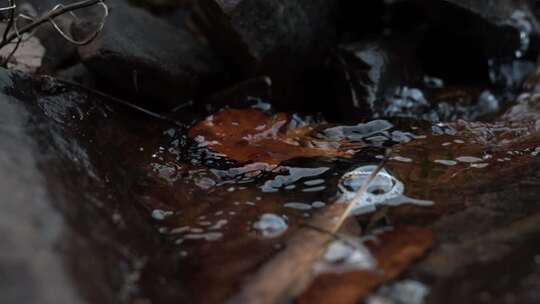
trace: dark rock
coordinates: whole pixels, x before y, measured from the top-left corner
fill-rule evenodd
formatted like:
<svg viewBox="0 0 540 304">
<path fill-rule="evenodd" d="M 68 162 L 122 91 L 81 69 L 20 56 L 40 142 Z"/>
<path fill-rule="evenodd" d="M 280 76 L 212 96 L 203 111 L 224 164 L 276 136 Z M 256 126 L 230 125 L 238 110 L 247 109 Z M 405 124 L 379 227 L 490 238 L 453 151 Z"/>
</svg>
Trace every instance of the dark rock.
<svg viewBox="0 0 540 304">
<path fill-rule="evenodd" d="M 187 8 L 191 7 L 194 1 L 192 0 L 129 0 L 130 3 L 141 6 L 156 10 L 176 8 L 180 7 L 183 8 Z"/>
<path fill-rule="evenodd" d="M 94 88 L 96 84 L 96 81 L 93 76 L 83 64 L 79 63 L 68 68 L 58 71 L 55 76 L 60 79 L 75 83 L 78 83 L 86 87 L 90 88 Z"/>
<path fill-rule="evenodd" d="M 77 50 L 76 46 L 63 38 L 51 24 L 48 23 L 41 26 L 37 29 L 35 34 L 45 48 L 46 50 L 41 67 L 39 71 L 45 74 L 49 74 L 53 73 L 60 68 L 67 65 L 76 60 L 77 56 Z M 55 21 L 61 29 L 68 33 L 70 33 L 71 26 L 73 22 L 72 18 L 64 16 L 62 16 L 55 19 Z"/>
<path fill-rule="evenodd" d="M 119 5 L 111 11 L 104 30 L 97 39 L 90 44 L 79 48 L 79 53 L 84 63 L 96 76 L 103 85 L 110 88 L 117 95 L 134 97 L 154 106 L 159 105 L 175 106 L 194 97 L 209 93 L 223 81 L 223 67 L 212 51 L 194 38 L 186 29 L 176 28 L 142 10 L 128 6 Z M 76 36 L 80 36 L 88 28 L 84 24 L 76 25 Z"/>
<path fill-rule="evenodd" d="M 535 303 L 540 296 L 536 286 L 540 286 L 540 272 L 538 266 L 538 242 L 540 234 L 540 206 L 537 199 L 540 182 L 538 171 L 539 162 L 531 161 L 527 167 L 510 177 L 501 177 L 495 184 L 476 191 L 467 196 L 467 201 L 474 202 L 474 206 L 439 219 L 433 226 L 437 236 L 438 244 L 428 256 L 412 268 L 411 275 L 430 285 L 430 293 L 425 303 L 454 303 L 463 299 L 475 303 L 487 302 L 494 303 Z"/>
<path fill-rule="evenodd" d="M 402 41 L 395 41 L 383 39 L 356 43 L 340 46 L 330 62 L 335 75 L 333 87 L 336 93 L 339 119 L 344 119 L 348 121 L 357 121 L 383 111 L 385 107 L 384 100 L 393 95 L 397 88 L 404 85 L 418 83 L 421 79 L 423 73 L 416 59 L 414 46 Z M 331 112 L 330 108 L 327 112 Z"/>
<path fill-rule="evenodd" d="M 42 64 L 38 72 L 44 74 L 54 74 L 56 71 L 72 64 L 78 60 L 77 46 L 66 40 L 50 22 L 46 22 L 35 29 L 35 35 L 39 40 L 41 44 L 45 47 L 46 51 Z M 73 11 L 75 15 L 67 14 L 61 15 L 53 19 L 57 25 L 65 34 L 70 35 L 73 23 L 79 18 L 94 18 L 95 22 L 99 22 L 103 15 L 103 10 L 99 5 L 93 6 Z M 37 17 L 47 13 L 58 5 L 68 5 L 78 1 L 73 0 L 45 1 L 25 0 L 18 5 L 19 12 L 31 16 Z M 111 0 L 106 3 L 111 9 L 125 0 Z"/>
<path fill-rule="evenodd" d="M 146 159 L 136 152 L 143 147 L 150 151 L 158 148 L 147 141 L 142 142 L 144 131 L 156 128 L 169 129 L 170 125 L 142 117 L 111 104 L 77 87 L 62 85 L 49 78 L 33 78 L 0 70 L 0 143 L 2 152 L 0 158 L 0 189 L 5 195 L 0 202 L 0 240 L 4 249 L 0 255 L 0 303 L 128 303 L 143 302 L 150 297 L 154 303 L 185 303 L 185 291 L 176 277 L 175 259 L 168 254 L 167 247 L 162 245 L 159 234 L 149 225 L 150 217 L 137 203 L 137 197 L 129 195 L 131 182 L 127 176 L 142 176 L 136 172 L 146 165 L 127 162 Z"/>
<path fill-rule="evenodd" d="M 211 95 L 211 96 L 206 97 L 203 103 L 213 112 L 226 106 L 246 106 L 245 102 L 251 100 L 256 99 L 260 101 L 268 101 L 272 99 L 272 82 L 269 77 L 258 77 L 241 82 L 224 90 Z"/>
<path fill-rule="evenodd" d="M 163 19 L 173 26 L 180 28 L 185 28 L 187 23 L 189 31 L 197 33 L 197 31 L 192 28 L 191 23 L 191 10 L 183 8 L 175 8 L 159 14 L 159 17 Z"/>
<path fill-rule="evenodd" d="M 197 3 L 196 15 L 200 25 L 208 34 L 210 39 L 248 72 L 256 72 L 268 67 L 271 62 L 277 62 L 278 58 L 287 61 L 292 57 L 296 59 L 303 55 L 314 56 L 310 53 L 330 44 L 335 33 L 333 23 L 334 1 L 297 1 L 293 3 L 286 1 L 254 1 L 250 0 L 238 1 L 220 1 L 208 0 Z M 281 55 L 286 55 L 286 57 L 276 57 Z"/>
<path fill-rule="evenodd" d="M 490 56 L 523 56 L 531 45 L 531 39 L 536 39 L 540 31 L 538 23 L 527 2 L 519 0 L 513 1 L 483 1 L 461 0 L 445 0 L 443 1 L 417 1 L 426 11 L 426 15 L 434 22 L 446 28 L 450 31 L 469 38 L 472 42 L 476 41 L 476 45 L 481 45 Z"/>
<path fill-rule="evenodd" d="M 421 33 L 422 39 L 412 42 L 417 44 L 419 57 L 426 72 L 430 75 L 442 78 L 448 82 L 464 84 L 471 83 L 489 82 L 489 70 L 494 64 L 510 64 L 512 59 L 524 57 L 534 58 L 539 49 L 538 44 L 540 28 L 529 4 L 525 1 L 486 1 L 452 0 L 427 1 L 419 0 L 402 0 L 400 1 L 368 1 L 364 2 L 350 1 L 343 1 L 344 10 L 342 23 L 349 25 L 344 31 L 352 32 L 352 37 L 344 36 L 345 41 L 357 41 L 373 36 L 378 37 L 390 35 L 397 36 L 410 35 L 410 33 Z M 369 26 L 364 24 L 362 20 L 372 20 Z M 358 19 L 359 14 L 370 16 Z"/>
<path fill-rule="evenodd" d="M 59 4 L 70 4 L 68 3 L 73 2 L 75 1 L 67 0 L 58 1 L 56 0 L 25 0 L 20 4 L 26 4 L 24 3 L 30 4 L 37 14 L 42 14 L 50 10 Z"/>
<path fill-rule="evenodd" d="M 320 65 L 328 50 L 336 41 L 336 23 L 337 1 L 315 0 L 287 1 L 283 0 L 261 1 L 246 0 L 242 1 L 226 1 L 204 0 L 196 3 L 194 16 L 196 23 L 208 37 L 211 43 L 221 50 L 231 67 L 240 71 L 240 77 L 249 78 L 258 75 L 269 75 L 274 83 L 274 101 L 281 105 L 289 106 L 303 102 L 302 90 L 314 89 L 314 86 L 305 86 L 302 82 L 313 75 L 312 68 Z"/>
<path fill-rule="evenodd" d="M 340 17 L 338 20 L 338 31 L 341 43 L 351 43 L 370 37 L 377 35 L 382 34 L 386 25 L 384 20 L 388 13 L 388 6 L 384 1 L 380 0 L 354 1 L 356 0 L 343 0 L 339 2 L 339 11 Z"/>
<path fill-rule="evenodd" d="M 82 1 L 80 0 L 23 0 L 18 3 L 20 8 L 22 4 L 30 4 L 33 8 L 35 14 L 41 15 L 50 11 L 59 4 L 63 6 Z M 93 6 L 88 8 L 85 8 L 74 11 L 75 14 L 80 17 L 81 16 L 87 15 L 94 10 Z M 125 4 L 127 0 L 105 0 L 106 4 L 110 7 L 113 7 L 118 4 Z"/>
<path fill-rule="evenodd" d="M 62 258 L 56 247 L 66 235 L 65 224 L 59 212 L 52 207 L 50 195 L 47 191 L 46 180 L 39 168 L 39 163 L 36 158 L 38 145 L 27 133 L 27 124 L 32 118 L 22 103 L 14 103 L 13 98 L 2 93 L 0 121 L 0 131 L 2 155 L 0 162 L 0 174 L 1 178 L 0 189 L 6 196 L 0 201 L 0 206 L 2 217 L 0 221 L 1 242 L 4 249 L 0 259 L 0 302 L 8 304 L 23 303 L 84 303 L 76 291 Z M 1 85 L 3 90 L 13 85 L 6 71 L 1 71 Z"/>
<path fill-rule="evenodd" d="M 334 74 L 332 83 L 335 94 L 330 100 L 337 99 L 337 110 L 331 101 L 325 111 L 336 120 L 344 119 L 352 122 L 375 116 L 420 118 L 430 121 L 450 121 L 458 119 L 475 120 L 497 113 L 507 101 L 515 98 L 532 66 L 527 50 L 535 47 L 528 41 L 538 33 L 538 26 L 527 5 L 521 2 L 475 2 L 466 4 L 460 1 L 399 1 L 387 4 L 384 10 L 371 2 L 365 6 L 375 12 L 384 11 L 382 23 L 370 31 L 381 38 L 346 44 L 338 48 L 330 63 Z M 359 9 L 363 4 L 348 4 Z"/>
</svg>

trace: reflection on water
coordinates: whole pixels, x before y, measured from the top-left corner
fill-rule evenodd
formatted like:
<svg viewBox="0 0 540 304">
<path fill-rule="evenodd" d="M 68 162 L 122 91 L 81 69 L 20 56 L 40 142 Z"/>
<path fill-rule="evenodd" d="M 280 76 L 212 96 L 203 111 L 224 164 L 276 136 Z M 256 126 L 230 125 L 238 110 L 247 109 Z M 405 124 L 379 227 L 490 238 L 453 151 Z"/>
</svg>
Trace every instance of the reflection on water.
<svg viewBox="0 0 540 304">
<path fill-rule="evenodd" d="M 386 167 L 375 176 L 364 195 L 357 199 L 352 213 L 366 220 L 381 206 L 391 206 L 396 209 L 421 207 L 434 210 L 419 219 L 394 216 L 392 224 L 399 225 L 401 221 L 427 223 L 436 219 L 436 213 L 453 208 L 448 206 L 448 197 L 455 196 L 455 187 L 467 187 L 469 181 L 480 182 L 485 175 L 506 163 L 517 163 L 540 154 L 540 142 L 511 145 L 514 139 L 530 134 L 530 127 L 505 122 L 483 123 L 456 122 L 428 125 L 410 121 L 377 120 L 351 126 L 322 125 L 315 127 L 313 133 L 301 143 L 318 148 L 330 147 L 351 150 L 341 156 L 332 155 L 302 159 L 288 159 L 282 163 L 248 162 L 238 163 L 227 159 L 226 155 L 213 152 L 211 147 L 221 144 L 197 138 L 191 143 L 179 140 L 180 132 L 168 129 L 163 135 L 163 140 L 155 151 L 150 150 L 148 179 L 140 185 L 141 197 L 162 236 L 173 245 L 182 262 L 183 269 L 189 274 L 184 283 L 194 288 L 201 286 L 202 282 L 212 291 L 212 298 L 202 295 L 194 296 L 195 303 L 219 302 L 231 295 L 244 278 L 282 249 L 288 238 L 312 219 L 316 214 L 324 212 L 337 201 L 348 202 L 355 199 L 357 192 L 373 171 L 388 147 L 392 148 Z M 364 246 L 357 230 L 357 238 L 335 239 L 315 268 L 318 272 L 338 272 L 378 267 Z M 406 294 L 410 284 L 390 287 Z M 380 291 L 379 299 L 392 297 L 385 292 Z M 257 137 L 256 131 L 249 136 Z"/>
<path fill-rule="evenodd" d="M 394 303 L 419 304 L 423 304 L 426 296 L 429 294 L 429 288 L 420 282 L 412 280 L 404 280 L 397 282 L 382 287 L 373 295 L 368 298 L 366 302 L 368 304 L 389 304 Z"/>
<path fill-rule="evenodd" d="M 142 129 L 138 120 L 102 110 L 76 111 L 76 100 L 62 104 L 63 99 L 45 98 L 41 101 L 47 115 L 57 117 L 54 121 L 60 126 L 71 126 L 66 136 L 55 136 L 54 147 L 65 154 L 67 161 L 79 164 L 67 177 L 74 177 L 83 184 L 94 178 L 104 182 L 95 190 L 108 199 L 95 203 L 127 234 L 134 231 L 152 234 L 146 223 L 155 227 L 155 242 L 147 242 L 150 238 L 133 238 L 148 256 L 149 265 L 155 260 L 167 261 L 155 268 L 140 269 L 141 276 L 153 272 L 152 288 L 161 288 L 155 282 L 163 275 L 173 283 L 198 292 L 188 297 L 195 303 L 221 303 L 231 296 L 258 268 L 284 249 L 290 236 L 309 225 L 313 219 L 333 208 L 336 197 L 345 202 L 353 200 L 388 148 L 392 150 L 385 168 L 375 176 L 366 193 L 355 202 L 353 224 L 348 231 L 353 237 L 372 233 L 374 227 L 393 225 L 398 232 L 402 224 L 429 228 L 439 218 L 476 203 L 476 193 L 488 193 L 507 183 L 502 178 L 514 179 L 530 173 L 524 170 L 540 156 L 539 94 L 523 94 L 517 105 L 508 110 L 501 118 L 491 122 L 422 123 L 414 120 L 382 119 L 350 126 L 303 123 L 290 126 L 292 120 L 283 119 L 288 124 L 254 125 L 253 130 L 236 138 L 240 147 L 256 143 L 286 147 L 273 152 L 296 151 L 300 157 L 306 151 L 316 152 L 303 159 L 281 154 L 279 163 L 253 162 L 245 155 L 235 162 L 223 153 L 217 153 L 211 149 L 226 142 L 227 137 L 187 139 L 186 131 L 148 121 Z M 363 269 L 375 267 L 360 238 L 344 238 L 339 234 L 325 252 L 322 267 L 329 271 Z M 420 287 L 399 282 L 377 292 L 379 299 L 401 298 Z M 148 221 L 130 219 L 128 212 L 134 202 L 148 215 Z M 515 193 L 524 190 L 537 189 L 536 185 L 523 183 Z M 82 202 L 92 199 L 92 191 L 81 191 L 84 196 Z M 80 171 L 90 174 L 90 179 L 80 180 Z M 488 103 L 495 101 L 486 93 L 483 98 Z M 330 147 L 335 153 L 318 153 Z M 264 153 L 260 160 L 267 160 L 271 153 Z M 420 97 L 417 93 L 409 90 L 408 95 Z M 290 147 L 303 147 L 309 150 L 296 150 Z M 422 198 L 430 201 L 415 200 L 408 197 Z M 208 124 L 218 122 L 209 118 Z"/>
<path fill-rule="evenodd" d="M 260 231 L 261 235 L 266 238 L 273 238 L 278 236 L 282 234 L 288 227 L 286 221 L 283 217 L 273 214 L 267 214 L 262 215 L 259 220 L 254 223 L 253 227 Z"/>
<path fill-rule="evenodd" d="M 367 248 L 363 245 L 361 240 L 357 239 L 349 239 L 345 240 L 338 240 L 331 242 L 320 261 L 314 265 L 314 273 L 320 273 L 337 272 L 337 273 L 362 270 L 371 270 L 376 268 L 377 261 L 371 254 Z"/>
<path fill-rule="evenodd" d="M 404 195 L 405 188 L 403 183 L 390 174 L 386 169 L 382 169 L 369 183 L 365 193 L 361 193 L 359 198 L 357 193 L 377 168 L 377 166 L 371 165 L 356 168 L 352 171 L 346 173 L 342 178 L 338 186 L 339 192 L 338 202 L 349 203 L 354 203 L 355 205 L 352 210 L 352 214 L 358 215 L 359 214 L 375 211 L 377 206 L 382 205 L 396 206 L 407 203 L 415 204 L 423 206 L 433 205 L 432 201 L 419 200 L 410 198 Z"/>
<path fill-rule="evenodd" d="M 321 175 L 328 171 L 330 168 L 326 167 L 314 168 L 304 168 L 284 167 L 280 167 L 280 171 L 284 174 L 277 175 L 271 180 L 266 181 L 260 189 L 264 192 L 276 192 L 283 188 L 286 189 L 302 179 L 309 179 L 305 182 L 310 182 L 309 178 L 315 178 L 315 180 L 324 182 L 324 179 L 320 179 L 316 178 Z M 295 188 L 289 188 L 290 190 Z"/>
</svg>

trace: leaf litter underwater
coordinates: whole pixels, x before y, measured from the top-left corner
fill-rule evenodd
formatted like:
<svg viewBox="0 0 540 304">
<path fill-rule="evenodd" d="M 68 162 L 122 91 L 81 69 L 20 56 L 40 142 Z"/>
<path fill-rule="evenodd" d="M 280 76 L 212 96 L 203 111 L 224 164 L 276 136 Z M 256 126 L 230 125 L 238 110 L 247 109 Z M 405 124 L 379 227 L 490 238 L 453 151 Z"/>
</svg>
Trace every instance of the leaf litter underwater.
<svg viewBox="0 0 540 304">
<path fill-rule="evenodd" d="M 524 103 L 536 104 L 531 98 L 506 111 L 502 118 L 489 123 L 459 121 L 428 124 L 410 119 L 379 119 L 355 125 L 341 126 L 298 116 L 255 109 L 223 109 L 194 125 L 188 132 L 189 139 L 185 140 L 177 129 L 163 131 L 164 144 L 151 155 L 150 175 L 140 183 L 144 204 L 151 214 L 157 231 L 170 242 L 181 260 L 183 282 L 191 290 L 206 289 L 204 293 L 193 292 L 191 296 L 197 303 L 239 302 L 272 303 L 295 298 L 301 303 L 354 303 L 368 297 L 379 285 L 397 278 L 434 245 L 441 219 L 474 205 L 474 198 L 483 195 L 491 188 L 521 176 L 537 165 L 540 143 L 536 116 Z M 418 284 L 423 298 L 429 288 L 413 280 L 412 284 Z M 368 186 L 358 199 L 354 198 L 366 181 Z M 337 221 L 345 213 L 350 214 L 342 224 Z M 355 206 L 346 208 L 352 200 Z M 377 168 L 383 161 L 385 167 Z"/>
<path fill-rule="evenodd" d="M 1 120 L 3 184 L 13 198 L 2 200 L 4 241 L 10 249 L 0 261 L 8 298 L 55 303 L 80 293 L 88 303 L 401 303 L 540 303 L 540 201 L 540 120 L 539 69 L 534 72 L 540 37 L 539 9 L 526 1 L 321 1 L 228 1 L 193 1 L 193 5 L 173 28 L 155 19 L 170 7 L 153 10 L 156 16 L 121 5 L 111 16 L 95 44 L 70 50 L 67 57 L 57 62 L 49 51 L 58 49 L 57 39 L 24 39 L 6 65 L 33 75 L 1 70 Z M 87 82 L 88 88 L 53 79 L 41 73 Z M 293 109 L 310 111 L 314 116 L 295 114 Z M 290 112 L 275 112 L 267 102 Z M 85 23 L 74 22 L 73 35 Z M 323 112 L 327 121 L 312 113 Z"/>
<path fill-rule="evenodd" d="M 318 119 L 255 109 L 223 109 L 195 123 L 189 131 L 152 119 L 146 119 L 110 105 L 103 106 L 90 95 L 81 95 L 46 77 L 20 98 L 37 102 L 20 103 L 36 113 L 38 125 L 48 126 L 52 132 L 39 147 L 58 150 L 63 166 L 43 164 L 54 181 L 69 182 L 68 193 L 89 208 L 97 203 L 100 217 L 81 222 L 75 214 L 69 220 L 77 225 L 100 227 L 99 238 L 109 237 L 117 231 L 129 236 L 137 235 L 140 254 L 126 253 L 119 256 L 133 264 L 126 274 L 130 290 L 155 295 L 156 299 L 178 299 L 177 289 L 188 303 L 277 303 L 295 299 L 299 302 L 355 303 L 362 299 L 369 301 L 412 293 L 412 298 L 435 296 L 434 303 L 444 303 L 449 291 L 458 295 L 462 280 L 452 281 L 456 277 L 473 275 L 481 265 L 499 271 L 535 256 L 534 248 L 527 248 L 536 235 L 539 220 L 535 209 L 539 187 L 538 162 L 540 138 L 537 134 L 536 96 L 525 96 L 497 120 L 490 122 L 429 123 L 407 119 L 377 119 L 358 124 L 336 125 Z M 124 250 L 131 237 L 113 241 L 115 257 Z M 124 212 L 134 205 L 144 207 L 142 220 Z M 61 208 L 69 211 L 74 205 L 68 200 Z M 13 78 L 13 82 L 31 84 L 27 79 Z M 429 284 L 434 276 L 445 284 Z M 105 252 L 83 253 L 100 257 Z M 516 257 L 507 246 L 521 252 Z M 256 160 L 246 162 L 246 153 Z M 515 274 L 527 273 L 528 267 Z M 305 150 L 310 157 L 300 157 Z M 92 173 L 82 177 L 77 172 Z M 103 217 L 108 226 L 98 221 Z"/>
</svg>

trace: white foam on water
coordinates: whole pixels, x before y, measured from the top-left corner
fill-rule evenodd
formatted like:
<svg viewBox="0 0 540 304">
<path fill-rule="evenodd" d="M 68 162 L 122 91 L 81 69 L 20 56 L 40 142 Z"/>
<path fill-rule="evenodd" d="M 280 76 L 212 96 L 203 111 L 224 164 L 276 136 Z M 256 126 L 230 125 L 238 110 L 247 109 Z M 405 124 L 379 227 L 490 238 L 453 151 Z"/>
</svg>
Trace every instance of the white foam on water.
<svg viewBox="0 0 540 304">
<path fill-rule="evenodd" d="M 182 227 L 178 227 L 173 229 L 169 231 L 169 234 L 181 234 L 187 232 L 191 229 L 189 226 L 184 226 Z"/>
<path fill-rule="evenodd" d="M 317 177 L 331 169 L 327 167 L 313 168 L 307 168 L 287 167 L 283 167 L 288 170 L 286 173 L 275 176 L 272 180 L 267 180 L 261 188 L 262 192 L 274 192 L 279 191 L 280 188 L 287 188 L 288 186 L 292 186 L 301 179 L 306 178 L 312 178 Z"/>
<path fill-rule="evenodd" d="M 447 166 L 454 166 L 458 164 L 458 162 L 453 160 L 434 160 L 435 163 Z"/>
<path fill-rule="evenodd" d="M 320 192 L 325 190 L 326 188 L 326 186 L 319 186 L 315 187 L 311 187 L 302 189 L 302 192 Z"/>
<path fill-rule="evenodd" d="M 156 220 L 157 220 L 161 221 L 166 219 L 168 217 L 173 215 L 173 212 L 171 211 L 167 211 L 159 209 L 154 209 L 152 212 L 151 216 Z"/>
<path fill-rule="evenodd" d="M 288 229 L 288 225 L 285 219 L 275 214 L 267 213 L 261 216 L 258 221 L 253 224 L 253 228 L 259 231 L 262 236 L 266 238 L 272 238 L 277 237 L 283 233 Z"/>
<path fill-rule="evenodd" d="M 395 157 L 391 157 L 390 160 L 392 160 L 400 162 L 408 163 L 412 163 L 414 161 L 410 158 L 408 158 L 400 156 L 393 156 Z"/>
<path fill-rule="evenodd" d="M 325 183 L 325 180 L 323 179 L 314 179 L 312 180 L 308 180 L 304 182 L 304 185 L 312 187 L 310 186 L 317 186 Z"/>
<path fill-rule="evenodd" d="M 413 280 L 405 280 L 397 282 L 381 287 L 377 292 L 377 293 L 369 297 L 366 301 L 367 304 L 380 304 L 395 303 L 418 304 L 423 304 L 425 301 L 425 297 L 429 294 L 429 289 L 423 283 Z"/>
<path fill-rule="evenodd" d="M 330 139 L 337 140 L 341 140 L 345 139 L 352 140 L 361 140 L 393 128 L 393 125 L 389 122 L 385 120 L 375 120 L 365 123 L 361 123 L 354 126 L 339 126 L 325 129 L 323 132 L 326 137 Z"/>
<path fill-rule="evenodd" d="M 314 202 L 310 205 L 314 208 L 322 208 L 326 206 L 327 205 L 323 202 L 321 201 L 317 201 L 315 202 Z"/>
<path fill-rule="evenodd" d="M 483 159 L 477 157 L 467 156 L 462 156 L 455 159 L 458 161 L 464 163 L 475 163 L 483 161 Z"/>
<path fill-rule="evenodd" d="M 473 168 L 482 169 L 487 167 L 490 165 L 487 163 L 473 163 L 475 164 L 471 164 L 472 169 Z"/>
<path fill-rule="evenodd" d="M 228 220 L 224 219 L 220 219 L 222 220 L 219 220 L 212 226 L 207 229 L 211 230 L 219 230 L 221 229 L 228 224 Z"/>
<path fill-rule="evenodd" d="M 306 211 L 304 210 L 311 210 L 312 208 L 312 206 L 308 204 L 296 202 L 292 202 L 284 204 L 284 207 L 294 209 Z"/>
<path fill-rule="evenodd" d="M 340 273 L 352 271 L 367 270 L 375 269 L 377 263 L 376 260 L 360 240 L 354 240 L 337 240 L 330 243 L 322 259 L 314 265 L 314 273 Z"/>
<path fill-rule="evenodd" d="M 424 206 L 434 205 L 432 201 L 413 199 L 404 195 L 405 185 L 393 176 L 387 170 L 382 169 L 373 179 L 369 184 L 366 192 L 361 195 L 352 210 L 351 214 L 355 215 L 367 213 L 375 211 L 376 207 L 380 205 L 396 206 L 408 203 Z M 338 202 L 349 203 L 356 198 L 357 192 L 368 179 L 377 166 L 373 165 L 367 165 L 355 169 L 343 175 L 338 186 Z"/>
</svg>

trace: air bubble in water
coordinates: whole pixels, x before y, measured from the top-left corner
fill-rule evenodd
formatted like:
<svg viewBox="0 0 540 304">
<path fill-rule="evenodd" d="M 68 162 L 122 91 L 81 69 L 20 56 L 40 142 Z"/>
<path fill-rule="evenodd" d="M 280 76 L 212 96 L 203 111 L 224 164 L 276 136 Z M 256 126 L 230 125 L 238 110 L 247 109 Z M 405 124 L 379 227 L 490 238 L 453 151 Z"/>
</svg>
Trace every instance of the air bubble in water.
<svg viewBox="0 0 540 304">
<path fill-rule="evenodd" d="M 408 197 L 404 195 L 405 188 L 403 183 L 390 174 L 387 170 L 383 169 L 372 179 L 365 193 L 364 192 L 358 200 L 357 198 L 358 192 L 362 186 L 368 179 L 377 167 L 373 165 L 366 165 L 358 168 L 345 174 L 338 185 L 339 195 L 338 202 L 349 203 L 356 199 L 355 206 L 353 207 L 352 214 L 359 214 L 368 213 L 374 211 L 378 205 L 386 205 L 395 206 L 407 203 L 410 203 L 424 206 L 433 204 L 432 201 L 419 200 Z"/>
<path fill-rule="evenodd" d="M 253 224 L 253 228 L 259 231 L 263 237 L 268 238 L 272 238 L 276 237 L 280 235 L 287 230 L 288 226 L 285 220 L 281 217 L 275 214 L 266 213 L 262 215 L 258 221 Z"/>
<path fill-rule="evenodd" d="M 331 243 L 327 249 L 321 261 L 315 264 L 314 269 L 315 273 L 326 273 L 330 272 L 337 273 L 341 273 L 350 271 L 367 270 L 374 269 L 376 266 L 376 261 L 367 248 L 363 245 L 361 241 L 352 239 L 347 241 L 343 240 L 337 240 Z"/>
</svg>

